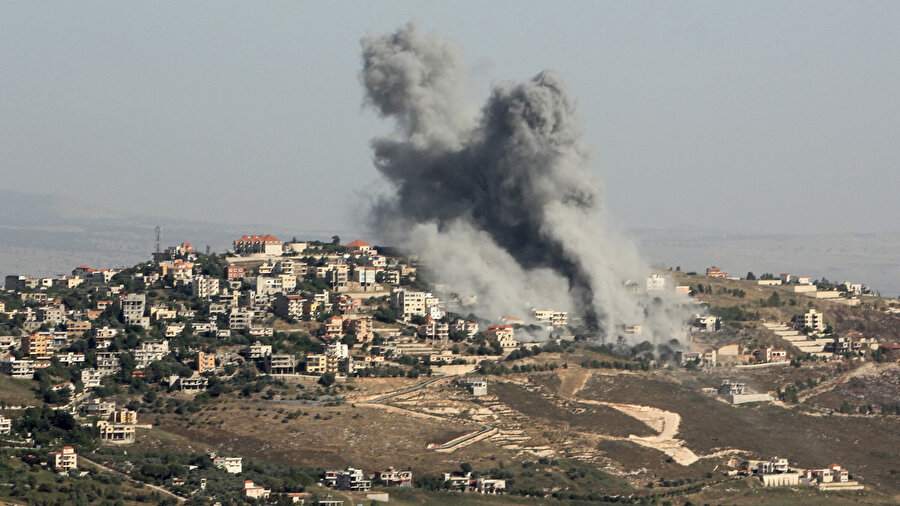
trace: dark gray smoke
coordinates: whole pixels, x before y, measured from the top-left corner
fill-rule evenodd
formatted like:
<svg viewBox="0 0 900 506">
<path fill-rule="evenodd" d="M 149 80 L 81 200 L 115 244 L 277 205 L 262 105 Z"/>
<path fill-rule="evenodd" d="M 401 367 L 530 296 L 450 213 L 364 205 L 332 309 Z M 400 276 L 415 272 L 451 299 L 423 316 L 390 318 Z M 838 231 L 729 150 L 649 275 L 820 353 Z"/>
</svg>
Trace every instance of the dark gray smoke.
<svg viewBox="0 0 900 506">
<path fill-rule="evenodd" d="M 435 271 L 440 281 L 477 297 L 478 305 L 490 319 L 506 313 L 527 317 L 531 308 L 573 311 L 591 329 L 602 335 L 614 334 L 621 325 L 642 324 L 659 338 L 674 338 L 680 328 L 681 312 L 670 288 L 651 305 L 648 297 L 632 293 L 624 285 L 633 280 L 642 285 L 650 270 L 638 260 L 633 245 L 608 231 L 602 209 L 602 184 L 589 172 L 590 158 L 581 141 L 582 131 L 575 113 L 575 104 L 559 76 L 546 70 L 525 83 L 496 85 L 479 115 L 465 101 L 465 69 L 456 46 L 434 34 L 422 34 L 413 22 L 390 34 L 362 39 L 364 70 L 360 73 L 369 102 L 382 116 L 394 118 L 398 127 L 391 136 L 372 140 L 375 167 L 396 187 L 396 193 L 378 203 L 373 210 L 375 230 L 385 239 L 419 254 Z"/>
</svg>

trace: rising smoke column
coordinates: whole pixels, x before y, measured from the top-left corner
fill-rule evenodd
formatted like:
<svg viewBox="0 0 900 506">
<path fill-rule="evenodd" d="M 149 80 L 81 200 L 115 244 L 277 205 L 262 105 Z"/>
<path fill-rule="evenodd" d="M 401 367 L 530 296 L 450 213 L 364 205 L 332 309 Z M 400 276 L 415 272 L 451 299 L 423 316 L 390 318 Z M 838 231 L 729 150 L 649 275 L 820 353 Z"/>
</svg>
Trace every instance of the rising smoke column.
<svg viewBox="0 0 900 506">
<path fill-rule="evenodd" d="M 373 206 L 373 226 L 381 237 L 422 257 L 442 282 L 478 297 L 478 306 L 491 318 L 508 313 L 523 315 L 531 307 L 571 311 L 580 316 L 587 327 L 602 336 L 612 335 L 620 325 L 641 323 L 660 339 L 671 337 L 680 325 L 678 307 L 659 298 L 651 302 L 625 290 L 628 280 L 643 281 L 650 270 L 638 260 L 633 245 L 608 231 L 602 207 L 602 184 L 589 172 L 590 158 L 581 141 L 582 131 L 575 115 L 575 105 L 560 77 L 546 70 L 525 83 L 496 85 L 479 114 L 465 101 L 465 67 L 456 45 L 434 34 L 422 34 L 413 22 L 388 35 L 366 37 L 361 41 L 364 65 L 360 78 L 366 90 L 366 103 L 397 123 L 393 135 L 372 140 L 375 167 L 394 185 L 396 192 Z"/>
</svg>

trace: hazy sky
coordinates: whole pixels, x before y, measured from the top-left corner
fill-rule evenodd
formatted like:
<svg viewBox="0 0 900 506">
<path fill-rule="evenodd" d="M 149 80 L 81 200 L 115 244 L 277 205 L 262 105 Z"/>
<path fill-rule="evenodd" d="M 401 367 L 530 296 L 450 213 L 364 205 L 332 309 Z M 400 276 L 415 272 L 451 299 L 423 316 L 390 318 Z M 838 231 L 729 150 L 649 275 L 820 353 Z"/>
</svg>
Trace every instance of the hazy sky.
<svg viewBox="0 0 900 506">
<path fill-rule="evenodd" d="M 700 227 L 746 232 L 898 231 L 900 176 L 900 2 L 468 2 L 4 2 L 0 3 L 0 179 L 3 188 L 84 197 L 126 213 L 193 217 L 215 221 L 259 222 L 302 230 L 357 228 L 366 193 L 381 185 L 370 160 L 369 139 L 391 128 L 361 105 L 359 38 L 368 33 L 383 33 L 415 18 L 425 31 L 437 30 L 459 42 L 472 69 L 470 96 L 480 106 L 493 82 L 528 79 L 544 68 L 553 68 L 566 80 L 578 103 L 597 171 L 606 183 L 608 206 L 623 228 Z"/>
</svg>

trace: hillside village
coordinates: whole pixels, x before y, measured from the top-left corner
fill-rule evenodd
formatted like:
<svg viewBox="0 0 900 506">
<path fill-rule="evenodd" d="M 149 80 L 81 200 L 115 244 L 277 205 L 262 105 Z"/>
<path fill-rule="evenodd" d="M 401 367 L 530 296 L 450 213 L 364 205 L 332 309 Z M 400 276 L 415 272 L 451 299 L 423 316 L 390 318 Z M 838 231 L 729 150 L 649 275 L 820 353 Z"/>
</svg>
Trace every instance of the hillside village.
<svg viewBox="0 0 900 506">
<path fill-rule="evenodd" d="M 791 465 L 770 446 L 732 448 L 744 440 L 700 450 L 705 435 L 689 436 L 690 415 L 667 404 L 652 405 L 652 394 L 615 393 L 644 382 L 674 398 L 684 397 L 732 417 L 758 413 L 778 419 L 794 412 L 846 418 L 855 424 L 900 414 L 900 404 L 890 386 L 900 360 L 900 303 L 873 295 L 862 283 L 836 283 L 788 274 L 734 277 L 713 266 L 701 274 L 669 269 L 628 285 L 629 291 L 647 295 L 666 290 L 693 296 L 698 314 L 668 343 L 640 342 L 641 325 L 626 325 L 620 330 L 641 344 L 625 347 L 593 342 L 577 320 L 558 308 L 532 308 L 529 314 L 484 316 L 463 314 L 468 296 L 429 282 L 428 267 L 411 257 L 361 241 L 287 241 L 264 234 L 238 237 L 229 253 L 199 253 L 188 242 L 152 253 L 150 261 L 124 269 L 77 266 L 68 274 L 51 277 L 7 275 L 0 302 L 1 435 L 17 464 L 0 470 L 9 474 L 22 466 L 57 473 L 56 485 L 14 484 L 5 489 L 10 501 L 43 502 L 55 491 L 99 480 L 133 483 L 132 502 L 273 502 L 327 504 L 422 499 L 410 494 L 504 495 L 505 500 L 684 500 L 738 479 L 746 487 L 809 487 L 809 493 L 864 493 L 875 502 L 897 494 L 881 479 L 857 480 L 858 461 L 828 465 L 843 454 L 837 446 L 822 461 Z M 365 450 L 363 423 L 414 423 Z M 279 456 L 289 448 L 321 450 L 321 456 Z M 378 448 L 390 441 L 409 450 L 387 454 Z M 858 393 L 867 384 L 877 384 L 880 396 Z M 273 440 L 292 431 L 304 436 Z"/>
</svg>

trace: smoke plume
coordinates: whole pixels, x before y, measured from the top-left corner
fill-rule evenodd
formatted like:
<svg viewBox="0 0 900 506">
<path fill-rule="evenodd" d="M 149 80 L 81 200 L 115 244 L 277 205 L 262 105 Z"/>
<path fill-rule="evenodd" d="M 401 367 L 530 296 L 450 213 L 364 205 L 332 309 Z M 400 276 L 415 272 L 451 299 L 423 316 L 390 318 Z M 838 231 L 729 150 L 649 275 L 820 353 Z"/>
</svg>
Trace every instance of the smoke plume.
<svg viewBox="0 0 900 506">
<path fill-rule="evenodd" d="M 496 85 L 480 112 L 470 107 L 465 97 L 466 68 L 455 44 L 433 33 L 423 34 L 413 22 L 390 34 L 362 39 L 363 68 L 360 77 L 366 91 L 366 103 L 397 123 L 393 134 L 372 140 L 375 167 L 391 182 L 396 192 L 373 205 L 372 224 L 380 238 L 420 256 L 439 279 L 457 292 L 476 296 L 475 307 L 479 315 L 492 319 L 508 313 L 528 320 L 531 308 L 567 311 L 600 337 L 620 336 L 624 325 L 642 324 L 643 332 L 639 339 L 666 340 L 678 336 L 686 302 L 673 294 L 671 284 L 660 293 L 642 293 L 650 269 L 639 260 L 633 244 L 609 230 L 603 208 L 603 184 L 590 172 L 590 155 L 581 141 L 582 133 L 574 102 L 559 76 L 545 70 L 527 82 Z"/>
</svg>

